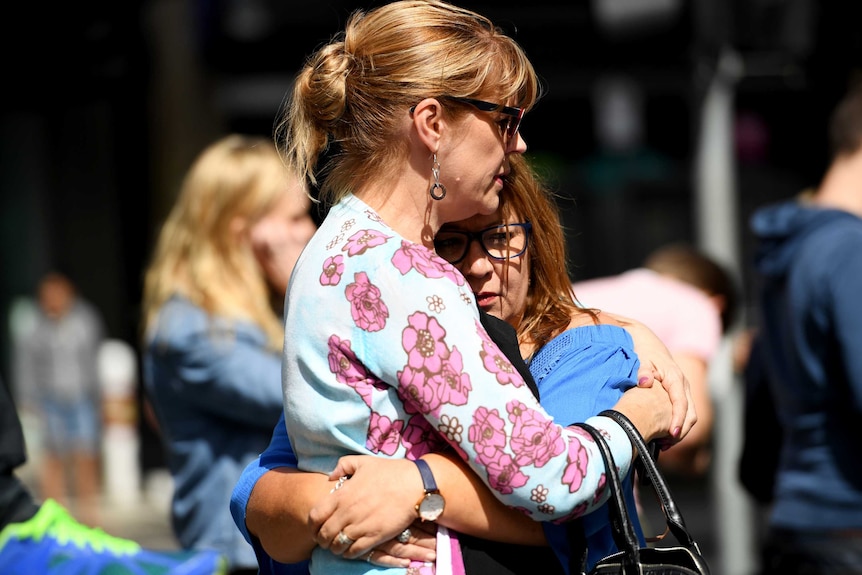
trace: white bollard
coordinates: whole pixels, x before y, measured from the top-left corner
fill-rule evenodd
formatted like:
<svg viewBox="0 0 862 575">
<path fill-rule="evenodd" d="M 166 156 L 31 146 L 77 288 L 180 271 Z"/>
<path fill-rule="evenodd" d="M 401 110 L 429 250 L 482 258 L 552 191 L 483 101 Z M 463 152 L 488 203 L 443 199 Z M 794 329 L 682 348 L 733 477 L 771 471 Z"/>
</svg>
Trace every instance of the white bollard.
<svg viewBox="0 0 862 575">
<path fill-rule="evenodd" d="M 137 360 L 133 348 L 122 340 L 108 339 L 101 345 L 98 356 L 98 366 L 102 389 L 103 420 L 102 449 L 104 494 L 111 504 L 124 507 L 133 507 L 139 503 L 141 490 L 141 471 L 139 458 L 140 442 L 137 425 L 138 419 L 137 390 Z"/>
</svg>

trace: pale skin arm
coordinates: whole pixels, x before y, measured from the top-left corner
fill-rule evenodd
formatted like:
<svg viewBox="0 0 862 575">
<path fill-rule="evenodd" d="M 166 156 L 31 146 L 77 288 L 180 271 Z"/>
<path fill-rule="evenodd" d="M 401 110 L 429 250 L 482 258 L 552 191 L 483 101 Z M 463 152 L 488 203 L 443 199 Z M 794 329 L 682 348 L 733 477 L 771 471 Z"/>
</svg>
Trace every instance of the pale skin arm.
<svg viewBox="0 0 862 575">
<path fill-rule="evenodd" d="M 410 528 L 414 535 L 407 546 L 393 540 L 403 529 L 417 521 L 414 506 L 423 493 L 421 479 L 414 463 L 406 460 L 392 460 L 371 456 L 355 456 L 357 467 L 346 466 L 345 473 L 354 476 L 334 493 L 329 493 L 336 482 L 320 474 L 302 472 L 292 468 L 282 468 L 269 471 L 258 480 L 247 505 L 247 527 L 271 557 L 281 562 L 290 563 L 307 559 L 316 545 L 314 529 L 308 518 L 316 502 L 326 503 L 327 498 L 344 500 L 352 512 L 350 517 L 368 517 L 359 529 L 368 529 L 366 535 L 345 556 L 351 558 L 364 556 L 372 548 L 376 549 L 373 562 L 378 565 L 407 566 L 406 557 L 423 561 L 433 561 L 435 544 L 434 524 L 427 525 L 428 532 L 424 533 L 414 525 Z M 450 496 L 448 510 L 439 523 L 456 530 L 502 541 L 530 545 L 546 545 L 541 525 L 499 503 L 469 468 L 454 455 L 429 454 L 424 457 L 433 467 L 438 485 Z M 331 544 L 331 538 L 324 541 L 326 548 Z"/>
</svg>

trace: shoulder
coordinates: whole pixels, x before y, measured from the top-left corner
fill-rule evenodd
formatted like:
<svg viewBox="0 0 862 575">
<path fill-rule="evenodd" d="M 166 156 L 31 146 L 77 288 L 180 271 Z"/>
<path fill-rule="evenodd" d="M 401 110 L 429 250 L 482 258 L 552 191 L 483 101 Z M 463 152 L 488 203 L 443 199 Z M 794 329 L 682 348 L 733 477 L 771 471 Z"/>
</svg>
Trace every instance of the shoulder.
<svg viewBox="0 0 862 575">
<path fill-rule="evenodd" d="M 854 282 L 858 285 L 862 280 L 862 225 L 862 219 L 845 212 L 841 212 L 820 218 L 815 228 L 810 230 L 802 240 L 793 263 L 794 275 L 798 278 L 807 278 L 816 285 L 827 286 L 831 284 Z"/>
<path fill-rule="evenodd" d="M 160 309 L 147 336 L 148 346 L 152 349 L 171 350 L 180 350 L 198 347 L 231 344 L 239 339 L 249 340 L 262 345 L 266 340 L 266 336 L 260 328 L 250 322 L 210 315 L 203 309 L 186 298 L 179 296 L 172 296 Z"/>
<path fill-rule="evenodd" d="M 568 366 L 568 370 L 587 372 L 599 366 L 609 364 L 614 356 L 619 353 L 624 361 L 637 361 L 631 336 L 625 329 L 614 325 L 602 324 L 598 325 L 584 325 L 568 329 L 551 340 L 535 354 L 530 364 L 530 370 L 537 379 L 544 377 L 563 366 Z"/>
</svg>

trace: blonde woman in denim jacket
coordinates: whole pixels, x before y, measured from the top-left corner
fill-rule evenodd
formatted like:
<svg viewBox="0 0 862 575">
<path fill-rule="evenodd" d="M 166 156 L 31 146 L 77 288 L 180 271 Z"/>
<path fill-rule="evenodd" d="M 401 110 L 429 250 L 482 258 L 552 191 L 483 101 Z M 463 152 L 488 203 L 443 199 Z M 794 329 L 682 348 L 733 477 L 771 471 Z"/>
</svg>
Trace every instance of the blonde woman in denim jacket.
<svg viewBox="0 0 862 575">
<path fill-rule="evenodd" d="M 189 170 L 178 197 L 161 230 L 146 276 L 143 307 L 145 388 L 156 415 L 168 465 L 175 484 L 171 515 L 174 532 L 183 548 L 214 548 L 226 554 L 233 574 L 258 572 L 254 551 L 235 529 L 227 504 L 232 489 L 245 466 L 268 445 L 271 432 L 282 411 L 281 374 L 282 325 L 281 316 L 284 294 L 295 262 L 316 227 L 309 214 L 310 201 L 301 180 L 289 178 L 271 140 L 231 134 L 205 148 Z"/>
</svg>

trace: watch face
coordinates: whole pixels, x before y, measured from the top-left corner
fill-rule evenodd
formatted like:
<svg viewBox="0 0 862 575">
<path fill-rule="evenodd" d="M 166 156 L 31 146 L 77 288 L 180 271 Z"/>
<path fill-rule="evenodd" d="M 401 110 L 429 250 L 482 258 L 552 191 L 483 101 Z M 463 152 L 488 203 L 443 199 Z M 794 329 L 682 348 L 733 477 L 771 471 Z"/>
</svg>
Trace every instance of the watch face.
<svg viewBox="0 0 862 575">
<path fill-rule="evenodd" d="M 418 509 L 420 518 L 425 521 L 435 521 L 443 512 L 445 503 L 443 497 L 438 493 L 428 493 L 419 504 L 419 509 Z"/>
</svg>

